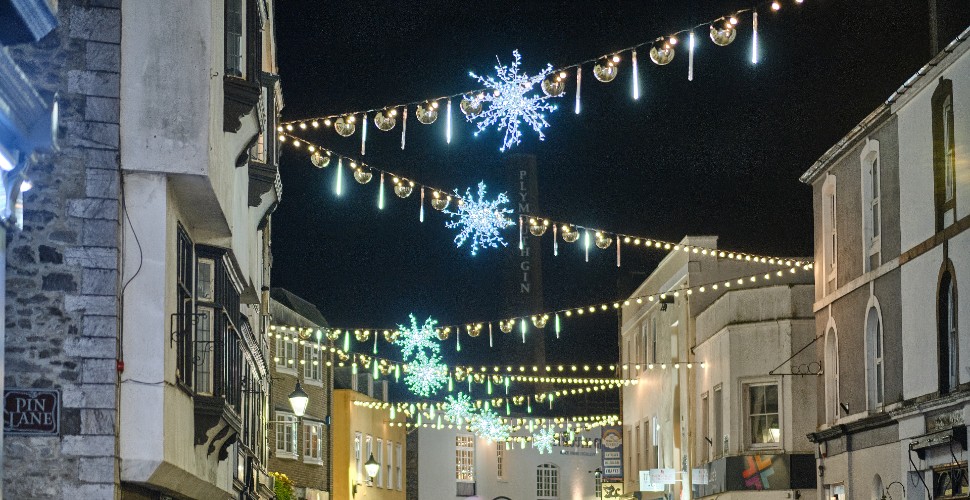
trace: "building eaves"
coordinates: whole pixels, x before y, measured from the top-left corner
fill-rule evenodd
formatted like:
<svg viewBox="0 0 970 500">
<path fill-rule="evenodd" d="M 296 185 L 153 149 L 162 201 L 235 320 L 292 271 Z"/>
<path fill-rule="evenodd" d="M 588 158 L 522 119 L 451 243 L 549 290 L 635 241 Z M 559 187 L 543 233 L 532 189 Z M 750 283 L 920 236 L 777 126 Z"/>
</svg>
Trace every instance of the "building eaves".
<svg viewBox="0 0 970 500">
<path fill-rule="evenodd" d="M 312 323 L 319 327 L 328 327 L 329 324 L 317 308 L 313 304 L 283 288 L 275 287 L 270 290 L 270 297 L 293 311 Z"/>
<path fill-rule="evenodd" d="M 892 113 L 891 107 L 904 98 L 908 92 L 919 84 L 934 69 L 939 66 L 947 67 L 954 61 L 959 54 L 954 55 L 960 47 L 970 36 L 970 27 L 968 27 L 940 52 L 912 76 L 881 105 L 864 119 L 844 137 L 822 155 L 799 179 L 802 183 L 811 184 L 823 172 L 862 137 L 877 126 Z M 960 53 L 965 52 L 968 48 L 964 45 Z"/>
</svg>

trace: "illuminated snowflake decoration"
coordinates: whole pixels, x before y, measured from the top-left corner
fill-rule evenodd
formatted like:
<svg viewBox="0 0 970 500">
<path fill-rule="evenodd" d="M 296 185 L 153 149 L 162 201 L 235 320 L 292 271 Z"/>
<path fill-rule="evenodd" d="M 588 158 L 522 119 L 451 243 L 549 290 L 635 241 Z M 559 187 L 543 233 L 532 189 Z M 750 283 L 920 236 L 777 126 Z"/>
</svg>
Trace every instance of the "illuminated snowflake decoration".
<svg viewBox="0 0 970 500">
<path fill-rule="evenodd" d="M 477 201 L 472 195 L 470 189 L 466 189 L 465 197 L 461 197 L 455 189 L 455 194 L 461 198 L 457 204 L 458 211 L 444 210 L 453 220 L 446 222 L 446 228 L 461 228 L 454 241 L 459 248 L 470 239 L 471 255 L 476 255 L 478 250 L 489 247 L 496 248 L 500 245 L 507 246 L 506 242 L 499 231 L 515 224 L 507 215 L 513 211 L 502 206 L 510 201 L 505 193 L 501 193 L 492 201 L 485 200 L 486 188 L 485 182 L 479 182 L 478 187 L 478 197 Z"/>
<path fill-rule="evenodd" d="M 430 350 L 433 355 L 440 353 L 440 348 L 435 331 L 437 321 L 429 317 L 422 326 L 418 325 L 415 316 L 411 313 L 410 318 L 411 326 L 406 328 L 403 324 L 398 326 L 399 334 L 397 338 L 393 343 L 401 348 L 402 356 L 406 359 L 412 355 L 421 352 L 425 349 Z"/>
<path fill-rule="evenodd" d="M 551 428 L 543 428 L 533 435 L 532 446 L 538 450 L 540 454 L 548 453 L 552 453 L 552 447 L 555 440 L 555 434 Z"/>
<path fill-rule="evenodd" d="M 503 145 L 499 150 L 504 151 L 512 146 L 520 143 L 521 136 L 520 125 L 523 122 L 537 132 L 541 141 L 545 138 L 542 129 L 549 125 L 545 118 L 545 112 L 553 112 L 557 107 L 545 101 L 550 98 L 543 93 L 534 91 L 535 86 L 543 81 L 554 70 L 550 64 L 534 77 L 519 73 L 521 57 L 516 49 L 513 53 L 515 61 L 511 66 L 503 66 L 497 57 L 498 64 L 494 67 L 497 76 L 481 77 L 470 71 L 469 75 L 487 88 L 477 99 L 487 105 L 483 112 L 474 115 L 468 114 L 465 118 L 470 122 L 477 122 L 477 134 L 493 126 L 505 130 Z"/>
<path fill-rule="evenodd" d="M 441 358 L 435 354 L 428 356 L 422 351 L 418 351 L 413 360 L 408 363 L 407 370 L 404 380 L 410 391 L 415 394 L 424 397 L 428 397 L 440 390 L 447 383 L 448 371 L 447 365 L 441 363 Z"/>
<path fill-rule="evenodd" d="M 475 409 L 469 396 L 464 393 L 460 393 L 455 396 L 448 396 L 446 399 L 446 411 L 445 416 L 451 422 L 457 425 L 473 420 L 475 413 Z"/>
<path fill-rule="evenodd" d="M 509 440 L 510 435 L 510 431 L 508 426 L 502 423 L 502 418 L 490 408 L 484 408 L 479 415 L 474 418 L 470 427 L 472 432 L 481 437 L 493 442 Z"/>
</svg>

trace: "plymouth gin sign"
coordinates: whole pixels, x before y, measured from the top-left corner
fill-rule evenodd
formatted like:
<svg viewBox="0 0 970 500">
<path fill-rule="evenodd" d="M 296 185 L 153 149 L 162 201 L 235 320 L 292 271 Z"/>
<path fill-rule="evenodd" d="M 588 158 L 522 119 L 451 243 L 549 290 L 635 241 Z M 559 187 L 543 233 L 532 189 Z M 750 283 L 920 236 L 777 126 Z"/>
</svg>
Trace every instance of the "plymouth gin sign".
<svg viewBox="0 0 970 500">
<path fill-rule="evenodd" d="M 6 389 L 4 393 L 4 434 L 37 435 L 59 435 L 59 390 L 11 389 Z"/>
</svg>

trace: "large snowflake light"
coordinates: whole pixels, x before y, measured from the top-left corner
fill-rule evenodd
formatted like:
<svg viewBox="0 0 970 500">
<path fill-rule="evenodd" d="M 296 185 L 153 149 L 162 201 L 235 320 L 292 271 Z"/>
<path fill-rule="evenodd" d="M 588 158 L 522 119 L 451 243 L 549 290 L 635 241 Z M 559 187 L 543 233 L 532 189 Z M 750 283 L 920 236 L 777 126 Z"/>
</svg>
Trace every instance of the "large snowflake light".
<svg viewBox="0 0 970 500">
<path fill-rule="evenodd" d="M 446 228 L 462 228 L 454 240 L 459 249 L 470 238 L 471 255 L 476 256 L 478 249 L 490 247 L 497 248 L 499 244 L 507 246 L 506 242 L 499 231 L 516 223 L 506 215 L 513 211 L 502 206 L 510 201 L 505 193 L 501 193 L 493 200 L 489 201 L 485 200 L 486 186 L 484 182 L 479 182 L 478 187 L 478 199 L 473 198 L 470 188 L 466 188 L 465 196 L 460 199 L 457 212 L 445 209 L 445 211 L 453 220 L 446 222 Z M 457 189 L 454 194 L 458 195 Z"/>
<path fill-rule="evenodd" d="M 418 325 L 415 317 L 412 313 L 409 317 L 411 325 L 407 327 L 403 325 L 398 325 L 399 334 L 394 344 L 400 346 L 403 358 L 407 358 L 412 355 L 427 349 L 436 354 L 440 352 L 440 346 L 437 340 L 435 330 L 437 321 L 429 317 L 422 326 Z"/>
<path fill-rule="evenodd" d="M 428 397 L 435 393 L 445 385 L 448 375 L 448 369 L 446 365 L 441 362 L 441 358 L 435 354 L 428 356 L 422 351 L 419 351 L 407 365 L 407 372 L 404 379 L 410 391 L 415 394 L 424 397 Z"/>
<path fill-rule="evenodd" d="M 466 393 L 458 393 L 457 396 L 448 396 L 446 399 L 446 410 L 445 415 L 448 420 L 454 424 L 459 426 L 466 422 L 470 422 L 474 418 L 475 410 L 470 398 Z"/>
<path fill-rule="evenodd" d="M 505 135 L 501 152 L 520 142 L 521 135 L 520 122 L 524 122 L 537 132 L 541 141 L 545 138 L 542 129 L 548 126 L 544 113 L 554 111 L 556 106 L 546 102 L 549 98 L 541 92 L 534 92 L 535 86 L 543 81 L 554 70 L 550 64 L 534 77 L 519 73 L 521 57 L 516 49 L 513 53 L 515 61 L 511 66 L 503 66 L 497 57 L 498 64 L 495 66 L 496 76 L 482 77 L 470 72 L 470 76 L 486 87 L 486 91 L 476 98 L 487 105 L 482 113 L 465 115 L 468 122 L 476 122 L 478 130 L 476 135 L 494 125 L 499 129 L 505 129 Z"/>
<path fill-rule="evenodd" d="M 509 427 L 502 423 L 502 418 L 489 407 L 482 409 L 478 416 L 473 419 L 471 426 L 471 431 L 477 435 L 490 441 L 505 441 L 509 439 L 510 434 Z"/>
<path fill-rule="evenodd" d="M 552 446 L 555 441 L 555 434 L 551 428 L 543 428 L 533 435 L 532 446 L 538 450 L 540 454 L 548 453 L 552 453 Z"/>
</svg>

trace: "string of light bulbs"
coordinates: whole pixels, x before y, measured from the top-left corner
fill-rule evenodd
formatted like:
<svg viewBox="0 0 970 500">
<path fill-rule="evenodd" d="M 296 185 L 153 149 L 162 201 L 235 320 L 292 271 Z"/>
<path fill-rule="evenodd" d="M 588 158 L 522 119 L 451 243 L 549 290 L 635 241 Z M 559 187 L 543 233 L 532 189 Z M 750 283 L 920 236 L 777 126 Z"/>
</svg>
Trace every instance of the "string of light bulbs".
<svg viewBox="0 0 970 500">
<path fill-rule="evenodd" d="M 613 245 L 616 249 L 616 266 L 621 267 L 622 246 L 672 252 L 680 251 L 741 261 L 773 265 L 800 266 L 811 261 L 807 259 L 798 259 L 714 248 L 668 241 L 658 238 L 641 236 L 602 229 L 526 212 L 508 211 L 518 219 L 519 231 L 518 247 L 523 249 L 526 232 L 534 237 L 543 237 L 551 227 L 553 235 L 553 252 L 556 257 L 559 253 L 559 239 L 570 244 L 578 242 L 581 237 L 587 263 L 591 246 L 605 251 Z M 394 193 L 398 198 L 405 199 L 417 191 L 419 195 L 419 222 L 425 222 L 425 199 L 429 198 L 429 204 L 438 212 L 446 211 L 452 204 L 462 204 L 470 201 L 456 192 L 449 194 L 446 190 L 418 182 L 412 179 L 335 152 L 317 144 L 305 141 L 287 133 L 280 133 L 280 144 L 288 144 L 299 150 L 305 144 L 312 164 L 321 169 L 327 168 L 336 158 L 337 164 L 334 179 L 334 194 L 342 197 L 344 180 L 344 160 L 357 183 L 364 185 L 369 184 L 376 176 L 379 180 L 377 204 L 380 211 L 386 207 L 386 182 L 390 182 Z"/>
<path fill-rule="evenodd" d="M 510 334 L 517 329 L 524 342 L 531 327 L 542 331 L 551 321 L 553 330 L 558 340 L 562 331 L 562 324 L 566 319 L 607 312 L 615 312 L 622 307 L 647 303 L 660 303 L 683 296 L 742 287 L 759 286 L 764 283 L 801 272 L 810 272 L 814 267 L 813 263 L 802 261 L 788 261 L 789 267 L 780 268 L 716 282 L 699 285 L 684 285 L 672 290 L 638 295 L 615 301 L 594 303 L 581 306 L 539 312 L 497 320 L 471 321 L 444 326 L 438 326 L 435 330 L 440 341 L 447 341 L 455 332 L 456 352 L 461 350 L 461 337 L 463 330 L 467 337 L 476 338 L 487 331 L 489 338 L 489 347 L 493 345 L 493 325 L 497 325 L 500 332 Z M 359 342 L 373 342 L 373 354 L 377 353 L 378 338 L 383 337 L 386 342 L 393 343 L 399 333 L 398 327 L 343 327 L 311 328 L 282 325 L 271 325 L 267 333 L 271 337 L 277 332 L 309 336 L 316 335 L 319 340 L 325 337 L 332 341 L 339 341 L 343 336 L 344 351 L 350 351 L 350 334 Z M 565 371 L 564 365 L 545 367 L 545 372 Z M 495 367 L 488 368 L 496 372 L 504 369 L 508 373 L 513 372 L 513 366 Z M 569 371 L 576 372 L 580 368 L 572 364 Z M 520 374 L 526 374 L 526 367 L 520 366 Z M 539 367 L 532 366 L 533 373 L 540 373 Z M 584 371 L 590 371 L 589 365 L 581 365 Z M 596 365 L 596 371 L 603 371 L 603 365 Z M 614 371 L 616 366 L 610 365 L 610 371 Z"/>
<path fill-rule="evenodd" d="M 699 24 L 578 62 L 559 66 L 554 68 L 550 64 L 549 78 L 542 83 L 543 91 L 550 97 L 560 97 L 565 89 L 565 81 L 571 71 L 575 71 L 576 81 L 575 114 L 581 113 L 581 97 L 582 67 L 594 63 L 593 75 L 601 82 L 611 82 L 616 78 L 622 55 L 629 54 L 632 68 L 631 92 L 634 101 L 640 98 L 639 71 L 637 50 L 649 46 L 649 59 L 659 66 L 667 65 L 673 60 L 680 37 L 686 35 L 688 39 L 688 80 L 693 80 L 693 53 L 697 42 L 694 34 L 699 28 L 707 27 L 712 42 L 719 46 L 726 46 L 735 40 L 741 16 L 750 13 L 752 32 L 750 58 L 752 65 L 760 62 L 760 51 L 758 45 L 758 11 L 767 7 L 775 13 L 783 8 L 781 0 L 772 0 L 757 4 L 753 7 L 740 9 Z M 341 136 L 348 137 L 354 133 L 358 116 L 362 116 L 362 152 L 365 148 L 368 117 L 373 116 L 374 126 L 387 133 L 395 127 L 400 108 L 402 119 L 401 149 L 404 149 L 409 108 L 413 108 L 418 122 L 429 126 L 438 119 L 441 100 L 446 103 L 446 123 L 445 140 L 450 143 L 451 137 L 452 100 L 460 98 L 460 110 L 467 115 L 481 112 L 481 94 L 489 89 L 480 87 L 475 89 L 402 103 L 386 105 L 370 109 L 330 114 L 284 121 L 281 125 L 291 132 L 295 127 L 302 130 L 332 127 Z M 790 0 L 796 4 L 802 4 L 805 0 Z"/>
</svg>

